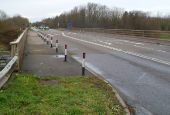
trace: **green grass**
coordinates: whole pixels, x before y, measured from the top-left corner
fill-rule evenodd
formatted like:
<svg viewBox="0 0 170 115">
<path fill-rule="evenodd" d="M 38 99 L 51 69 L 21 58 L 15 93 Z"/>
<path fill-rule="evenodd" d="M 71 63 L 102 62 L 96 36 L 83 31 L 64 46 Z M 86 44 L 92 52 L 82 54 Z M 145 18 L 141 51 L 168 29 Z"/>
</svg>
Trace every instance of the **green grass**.
<svg viewBox="0 0 170 115">
<path fill-rule="evenodd" d="M 166 40 L 170 40 L 170 32 L 169 34 L 167 33 L 161 33 L 160 36 L 160 38 Z"/>
<path fill-rule="evenodd" d="M 119 103 L 114 94 L 111 88 L 102 81 L 95 77 L 81 77 L 77 76 L 71 77 L 53 77 L 39 78 L 30 74 L 22 73 L 17 75 L 6 84 L 0 92 L 0 113 L 7 115 L 25 115 L 23 114 L 32 115 L 88 115 L 116 115 L 121 115 L 125 114 L 123 107 Z"/>
<path fill-rule="evenodd" d="M 2 51 L 6 50 L 5 44 L 4 46 L 0 41 L 0 51 Z"/>
</svg>

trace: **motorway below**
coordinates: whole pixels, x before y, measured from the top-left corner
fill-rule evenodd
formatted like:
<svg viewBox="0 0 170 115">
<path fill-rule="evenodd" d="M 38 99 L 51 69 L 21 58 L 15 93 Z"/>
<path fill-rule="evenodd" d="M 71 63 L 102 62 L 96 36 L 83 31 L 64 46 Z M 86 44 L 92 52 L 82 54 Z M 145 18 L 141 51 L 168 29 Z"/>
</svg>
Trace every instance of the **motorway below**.
<svg viewBox="0 0 170 115">
<path fill-rule="evenodd" d="M 146 115 L 150 114 L 159 115 L 170 115 L 170 46 L 166 45 L 162 45 L 150 43 L 140 42 L 130 40 L 126 39 L 120 39 L 113 35 L 106 36 L 106 35 L 101 33 L 83 32 L 75 32 L 54 30 L 43 31 L 49 34 L 54 37 L 53 42 L 58 38 L 60 45 L 64 47 L 64 44 L 68 44 L 68 51 L 73 57 L 79 61 L 81 61 L 83 52 L 87 52 L 86 66 L 100 75 L 114 87 L 118 91 L 121 96 L 129 105 L 133 107 L 137 115 Z"/>
</svg>

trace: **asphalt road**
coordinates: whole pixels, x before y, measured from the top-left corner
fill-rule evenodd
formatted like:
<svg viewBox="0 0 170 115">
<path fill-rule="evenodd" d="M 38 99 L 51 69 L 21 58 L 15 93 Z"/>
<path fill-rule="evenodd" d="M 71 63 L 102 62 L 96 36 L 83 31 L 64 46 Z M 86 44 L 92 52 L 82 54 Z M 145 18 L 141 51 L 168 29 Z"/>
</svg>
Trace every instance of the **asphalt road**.
<svg viewBox="0 0 170 115">
<path fill-rule="evenodd" d="M 137 115 L 146 115 L 150 114 L 159 115 L 170 115 L 170 46 L 143 42 L 138 42 L 127 37 L 121 38 L 117 36 L 112 35 L 108 35 L 100 33 L 84 32 L 73 32 L 67 31 L 49 30 L 44 32 L 49 34 L 54 37 L 53 42 L 58 39 L 61 47 L 64 47 L 64 44 L 67 44 L 69 53 L 76 59 L 81 62 L 82 58 L 82 53 L 85 52 L 87 53 L 86 66 L 100 75 L 106 80 L 112 84 L 112 86 L 116 88 L 122 97 L 129 105 L 133 107 Z"/>
</svg>

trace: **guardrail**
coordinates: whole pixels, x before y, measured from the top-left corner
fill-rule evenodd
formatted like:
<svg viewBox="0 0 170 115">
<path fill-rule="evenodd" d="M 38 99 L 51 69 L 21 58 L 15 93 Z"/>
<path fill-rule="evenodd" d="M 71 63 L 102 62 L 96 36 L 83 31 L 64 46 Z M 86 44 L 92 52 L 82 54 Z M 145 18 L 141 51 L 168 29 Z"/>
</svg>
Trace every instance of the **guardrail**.
<svg viewBox="0 0 170 115">
<path fill-rule="evenodd" d="M 23 61 L 25 45 L 27 36 L 27 33 L 28 29 L 25 29 L 23 33 L 20 35 L 16 41 L 10 42 L 11 48 L 11 57 L 17 56 L 18 57 L 17 62 L 17 70 L 20 70 L 21 68 L 22 63 Z"/>
<path fill-rule="evenodd" d="M 13 59 L 6 65 L 2 71 L 0 71 L 0 88 L 5 84 L 10 77 L 15 68 L 16 63 L 18 58 L 16 55 L 14 58 L 13 56 Z"/>
<path fill-rule="evenodd" d="M 136 36 L 145 37 L 156 38 L 165 39 L 169 39 L 170 41 L 170 31 L 166 31 L 152 30 L 139 30 L 123 29 L 111 29 L 95 28 L 73 28 L 73 30 L 85 31 L 90 32 L 96 32 L 105 33 L 116 34 L 121 35 Z"/>
</svg>

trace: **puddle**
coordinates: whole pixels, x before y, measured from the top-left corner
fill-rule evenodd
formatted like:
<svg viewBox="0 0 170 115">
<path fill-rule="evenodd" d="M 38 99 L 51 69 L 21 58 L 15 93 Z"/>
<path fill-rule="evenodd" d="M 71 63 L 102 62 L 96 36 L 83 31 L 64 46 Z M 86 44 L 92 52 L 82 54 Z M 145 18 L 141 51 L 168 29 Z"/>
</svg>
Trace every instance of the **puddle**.
<svg viewBox="0 0 170 115">
<path fill-rule="evenodd" d="M 64 58 L 66 56 L 64 55 L 55 55 L 52 57 L 57 58 Z"/>
</svg>

